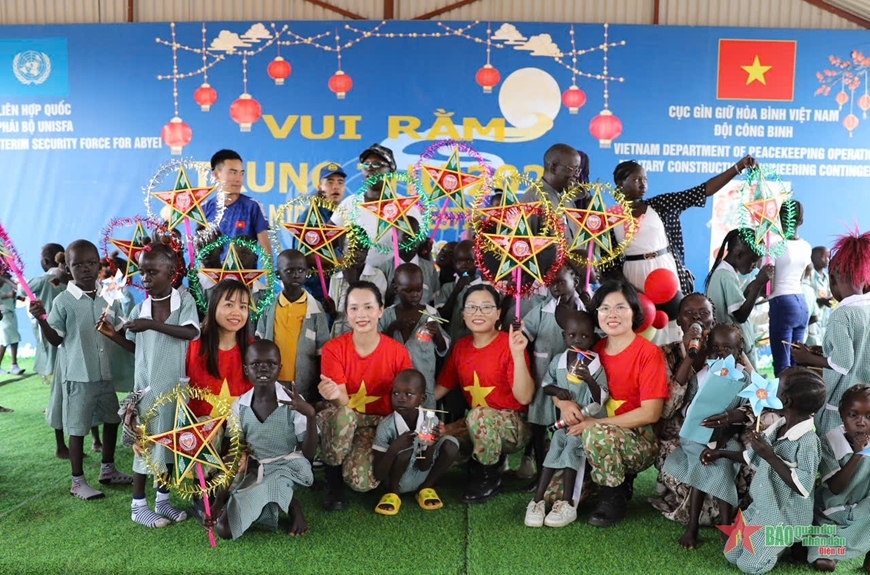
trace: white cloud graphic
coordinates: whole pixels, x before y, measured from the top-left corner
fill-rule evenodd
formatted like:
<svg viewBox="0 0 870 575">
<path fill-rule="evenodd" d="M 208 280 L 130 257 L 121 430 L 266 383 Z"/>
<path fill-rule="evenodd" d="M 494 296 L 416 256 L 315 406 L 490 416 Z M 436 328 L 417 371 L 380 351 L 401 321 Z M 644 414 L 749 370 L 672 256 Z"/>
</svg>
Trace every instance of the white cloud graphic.
<svg viewBox="0 0 870 575">
<path fill-rule="evenodd" d="M 219 34 L 218 37 L 213 40 L 210 46 L 210 49 L 218 51 L 224 51 L 229 54 L 233 54 L 239 49 L 249 47 L 250 43 L 246 42 L 240 38 L 238 34 L 223 29 Z"/>
<path fill-rule="evenodd" d="M 550 34 L 540 34 L 531 37 L 525 44 L 515 46 L 515 49 L 520 50 L 530 51 L 532 56 L 542 56 L 555 57 L 561 55 L 561 51 L 553 41 Z"/>
<path fill-rule="evenodd" d="M 515 25 L 507 23 L 503 23 L 499 29 L 493 35 L 491 39 L 495 41 L 503 41 L 509 45 L 515 45 L 524 44 L 527 39 L 520 33 Z"/>
<path fill-rule="evenodd" d="M 263 23 L 258 23 L 251 26 L 241 37 L 244 40 L 250 42 L 257 42 L 261 40 L 267 40 L 271 38 L 271 34 Z"/>
</svg>

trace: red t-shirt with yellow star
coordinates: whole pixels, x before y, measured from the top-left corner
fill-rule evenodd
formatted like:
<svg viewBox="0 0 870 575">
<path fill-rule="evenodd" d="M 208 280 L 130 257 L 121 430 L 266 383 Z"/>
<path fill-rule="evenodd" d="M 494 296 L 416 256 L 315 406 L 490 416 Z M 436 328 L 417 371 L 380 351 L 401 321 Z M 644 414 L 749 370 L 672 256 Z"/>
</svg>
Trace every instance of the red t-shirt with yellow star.
<svg viewBox="0 0 870 575">
<path fill-rule="evenodd" d="M 438 379 L 438 385 L 451 390 L 461 385 L 465 397 L 471 407 L 488 407 L 499 410 L 527 411 L 527 407 L 518 402 L 513 394 L 514 365 L 509 343 L 509 333 L 500 332 L 495 340 L 483 348 L 477 349 L 473 344 L 473 336 L 467 336 L 459 340 L 450 354 Z M 526 351 L 525 356 L 526 366 L 530 367 L 529 355 Z"/>
<path fill-rule="evenodd" d="M 347 333 L 326 343 L 323 348 L 321 362 L 321 373 L 340 385 L 344 383 L 349 399 L 348 407 L 361 414 L 386 416 L 392 413 L 391 391 L 395 377 L 404 369 L 414 369 L 408 350 L 401 344 L 386 335 L 380 334 L 380 342 L 374 352 L 366 357 L 361 357 L 355 349 L 351 333 Z"/>
<path fill-rule="evenodd" d="M 665 399 L 669 398 L 668 380 L 664 355 L 659 347 L 640 336 L 636 336 L 634 340 L 626 349 L 615 355 L 606 355 L 605 350 L 607 338 L 602 339 L 594 348 L 606 373 L 610 398 L 605 406 L 609 417 L 629 412 L 641 406 L 642 401 L 657 399 Z"/>
<path fill-rule="evenodd" d="M 219 350 L 218 367 L 222 377 L 216 378 L 208 372 L 205 356 L 199 355 L 203 339 L 197 339 L 190 342 L 188 349 L 186 363 L 187 375 L 190 379 L 190 386 L 207 390 L 217 395 L 221 395 L 229 399 L 230 403 L 254 387 L 244 376 L 242 355 L 238 346 L 226 351 Z M 199 417 L 210 415 L 213 406 L 207 402 L 196 399 L 191 399 L 188 404 L 193 414 Z"/>
</svg>

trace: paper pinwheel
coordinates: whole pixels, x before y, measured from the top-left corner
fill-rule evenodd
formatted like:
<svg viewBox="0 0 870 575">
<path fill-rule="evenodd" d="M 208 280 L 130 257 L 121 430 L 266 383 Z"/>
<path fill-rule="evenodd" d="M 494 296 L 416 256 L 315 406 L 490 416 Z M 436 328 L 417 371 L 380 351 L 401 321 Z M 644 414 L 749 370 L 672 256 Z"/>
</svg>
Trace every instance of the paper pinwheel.
<svg viewBox="0 0 870 575">
<path fill-rule="evenodd" d="M 706 418 L 722 413 L 736 406 L 736 399 L 744 388 L 745 374 L 737 364 L 733 356 L 730 355 L 723 359 L 707 360 L 708 372 L 704 384 L 699 387 L 687 410 L 685 419 L 679 433 L 680 437 L 692 441 L 703 444 L 708 444 L 713 434 L 713 428 L 705 427 L 701 424 Z"/>
<path fill-rule="evenodd" d="M 788 192 L 776 173 L 769 169 L 757 166 L 749 170 L 741 195 L 743 199 L 740 210 L 742 228 L 752 230 L 753 234 L 745 234 L 743 238 L 757 254 L 767 257 L 768 261 L 782 254 L 786 247 L 785 241 L 794 234 L 794 208 L 787 201 L 791 199 L 792 194 Z M 781 218 L 781 210 L 784 204 L 787 205 L 786 213 Z"/>
<path fill-rule="evenodd" d="M 110 311 L 112 304 L 116 301 L 123 301 L 125 298 L 122 288 L 127 284 L 127 277 L 119 270 L 117 270 L 114 276 L 100 281 L 101 289 L 100 295 L 107 303 L 106 312 Z M 119 317 L 119 320 L 126 321 L 125 317 Z"/>
<path fill-rule="evenodd" d="M 783 407 L 781 402 L 777 395 L 779 383 L 778 379 L 767 380 L 754 370 L 751 374 L 751 380 L 749 386 L 738 394 L 738 396 L 748 399 L 754 414 L 758 418 L 764 409 L 780 409 Z"/>
<path fill-rule="evenodd" d="M 733 355 L 729 355 L 725 358 L 721 359 L 709 359 L 707 362 L 711 374 L 732 380 L 742 380 L 744 376 L 744 372 L 737 366 L 736 361 Z"/>
</svg>

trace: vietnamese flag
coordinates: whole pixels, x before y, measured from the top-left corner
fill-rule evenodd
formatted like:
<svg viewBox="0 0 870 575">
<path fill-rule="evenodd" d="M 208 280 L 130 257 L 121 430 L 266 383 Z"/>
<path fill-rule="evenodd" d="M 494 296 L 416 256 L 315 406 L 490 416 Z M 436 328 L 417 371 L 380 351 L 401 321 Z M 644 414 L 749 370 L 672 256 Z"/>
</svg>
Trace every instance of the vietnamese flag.
<svg viewBox="0 0 870 575">
<path fill-rule="evenodd" d="M 717 98 L 723 100 L 793 101 L 797 42 L 793 41 L 719 39 Z"/>
</svg>

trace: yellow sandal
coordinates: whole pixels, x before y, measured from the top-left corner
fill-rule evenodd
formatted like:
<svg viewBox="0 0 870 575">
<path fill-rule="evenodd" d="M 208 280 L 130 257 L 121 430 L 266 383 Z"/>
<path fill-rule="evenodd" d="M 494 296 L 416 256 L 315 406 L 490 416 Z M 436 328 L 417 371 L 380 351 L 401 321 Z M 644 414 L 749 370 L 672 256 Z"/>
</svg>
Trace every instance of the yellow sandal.
<svg viewBox="0 0 870 575">
<path fill-rule="evenodd" d="M 376 507 L 375 512 L 382 515 L 393 516 L 398 514 L 401 506 L 401 499 L 397 494 L 391 493 L 385 493 L 382 497 Z M 392 506 L 392 509 L 385 509 L 381 506 Z"/>
<path fill-rule="evenodd" d="M 435 490 L 431 488 L 424 488 L 418 492 L 416 499 L 420 507 L 425 510 L 437 510 L 443 508 L 443 503 Z M 427 504 L 427 501 L 434 501 L 434 503 Z"/>
</svg>

